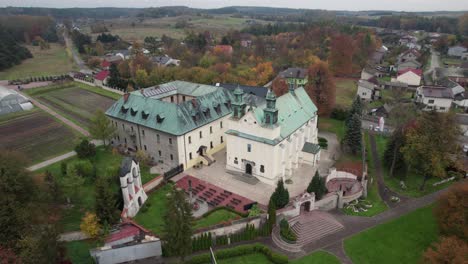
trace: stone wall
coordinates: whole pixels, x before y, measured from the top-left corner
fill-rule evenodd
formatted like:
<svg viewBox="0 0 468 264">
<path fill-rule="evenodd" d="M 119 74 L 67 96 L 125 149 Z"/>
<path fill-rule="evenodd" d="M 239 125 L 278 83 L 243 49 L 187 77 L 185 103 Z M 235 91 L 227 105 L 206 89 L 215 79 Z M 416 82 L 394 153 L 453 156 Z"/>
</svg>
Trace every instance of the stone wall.
<svg viewBox="0 0 468 264">
<path fill-rule="evenodd" d="M 143 185 L 143 187 L 144 191 L 148 193 L 149 192 L 160 185 L 163 181 L 164 178 L 163 175 L 160 175 Z"/>
<path fill-rule="evenodd" d="M 212 237 L 227 235 L 236 233 L 240 232 L 245 228 L 247 224 L 256 226 L 254 228 L 259 228 L 267 219 L 267 214 L 263 214 L 261 215 L 232 221 L 230 225 L 219 224 L 206 229 L 201 229 L 196 231 L 193 237 L 197 237 L 205 233 L 211 233 Z"/>
<path fill-rule="evenodd" d="M 90 253 L 92 257 L 96 260 L 96 263 L 103 264 L 110 264 L 128 262 L 136 260 L 148 258 L 153 257 L 157 257 L 162 255 L 161 245 L 161 241 L 159 239 L 154 241 L 145 242 L 138 244 L 123 247 L 109 248 L 104 247 L 97 249 L 91 250 Z"/>
</svg>

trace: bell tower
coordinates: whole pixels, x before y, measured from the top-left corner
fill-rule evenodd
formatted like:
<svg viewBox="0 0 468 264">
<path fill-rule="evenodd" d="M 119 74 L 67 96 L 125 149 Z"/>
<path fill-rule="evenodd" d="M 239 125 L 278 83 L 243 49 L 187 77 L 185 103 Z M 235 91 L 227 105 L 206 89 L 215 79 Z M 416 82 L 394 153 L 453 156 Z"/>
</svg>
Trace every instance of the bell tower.
<svg viewBox="0 0 468 264">
<path fill-rule="evenodd" d="M 276 96 L 272 90 L 271 88 L 267 93 L 266 98 L 266 102 L 267 100 L 266 107 L 263 111 L 264 111 L 264 123 L 267 125 L 274 125 L 277 123 L 278 119 L 278 110 L 276 107 Z"/>
<path fill-rule="evenodd" d="M 242 89 L 238 86 L 234 91 L 234 102 L 232 103 L 233 113 L 233 117 L 238 119 L 242 118 L 245 114 L 246 108 L 246 104 L 243 97 L 244 93 Z"/>
</svg>

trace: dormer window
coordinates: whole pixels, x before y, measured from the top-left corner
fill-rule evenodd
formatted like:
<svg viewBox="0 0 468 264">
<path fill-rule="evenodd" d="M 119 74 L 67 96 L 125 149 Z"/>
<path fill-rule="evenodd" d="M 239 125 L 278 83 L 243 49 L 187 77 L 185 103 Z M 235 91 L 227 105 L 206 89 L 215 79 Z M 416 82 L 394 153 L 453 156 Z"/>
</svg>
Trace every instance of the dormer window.
<svg viewBox="0 0 468 264">
<path fill-rule="evenodd" d="M 129 108 L 127 105 L 122 105 L 121 110 L 122 113 L 127 113 L 127 112 Z"/>
<path fill-rule="evenodd" d="M 206 118 L 211 118 L 210 108 L 209 110 L 209 108 L 205 108 L 204 111 L 203 111 Z"/>
<path fill-rule="evenodd" d="M 131 115 L 134 116 L 137 114 L 138 110 L 137 108 L 133 107 L 131 109 Z"/>
<path fill-rule="evenodd" d="M 225 105 L 229 110 L 231 107 L 231 100 L 228 100 L 224 103 Z"/>
<path fill-rule="evenodd" d="M 142 110 L 142 117 L 143 119 L 147 119 L 149 116 L 149 112 L 148 112 L 144 110 L 143 112 Z"/>
<path fill-rule="evenodd" d="M 163 114 L 157 114 L 156 119 L 157 123 L 162 123 L 164 121 L 165 117 Z"/>
</svg>

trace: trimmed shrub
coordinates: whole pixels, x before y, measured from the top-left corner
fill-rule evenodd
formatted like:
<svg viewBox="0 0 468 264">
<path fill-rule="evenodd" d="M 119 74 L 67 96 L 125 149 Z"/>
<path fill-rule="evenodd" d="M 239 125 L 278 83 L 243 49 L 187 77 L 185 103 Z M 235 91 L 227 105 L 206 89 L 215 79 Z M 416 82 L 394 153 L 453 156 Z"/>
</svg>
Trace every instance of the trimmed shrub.
<svg viewBox="0 0 468 264">
<path fill-rule="evenodd" d="M 328 147 L 328 140 L 324 138 L 320 137 L 318 137 L 318 141 L 319 145 L 322 149 L 327 149 Z"/>
<path fill-rule="evenodd" d="M 293 243 L 297 240 L 297 236 L 296 235 L 292 230 L 287 220 L 286 219 L 282 219 L 280 222 L 280 234 L 283 239 L 287 242 L 289 243 Z"/>
<path fill-rule="evenodd" d="M 257 244 L 250 245 L 243 245 L 232 248 L 220 250 L 215 253 L 216 259 L 219 260 L 228 259 L 240 256 L 247 255 L 255 253 L 260 253 L 266 256 L 272 263 L 279 264 L 284 264 L 289 262 L 287 256 L 274 252 L 266 246 L 262 244 Z M 186 261 L 186 263 L 191 264 L 199 264 L 210 263 L 210 256 L 207 252 L 207 254 L 203 254 L 192 257 L 190 260 Z"/>
<path fill-rule="evenodd" d="M 90 158 L 95 156 L 96 154 L 96 148 L 94 144 L 89 142 L 87 139 L 83 139 L 75 148 L 75 150 L 77 153 L 78 158 L 82 159 L 86 158 Z"/>
<path fill-rule="evenodd" d="M 77 171 L 78 175 L 79 175 L 84 178 L 89 178 L 94 179 L 96 175 L 95 169 L 93 164 L 88 160 L 79 160 L 81 161 L 77 161 L 74 165 Z"/>
</svg>

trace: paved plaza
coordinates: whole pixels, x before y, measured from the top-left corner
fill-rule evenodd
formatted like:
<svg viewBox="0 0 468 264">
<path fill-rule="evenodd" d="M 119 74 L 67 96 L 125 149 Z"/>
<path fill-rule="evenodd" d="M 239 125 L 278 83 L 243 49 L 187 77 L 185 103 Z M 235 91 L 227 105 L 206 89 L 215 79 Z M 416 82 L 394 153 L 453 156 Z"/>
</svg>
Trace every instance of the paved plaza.
<svg viewBox="0 0 468 264">
<path fill-rule="evenodd" d="M 276 187 L 259 181 L 254 184 L 239 180 L 238 177 L 226 172 L 226 149 L 223 149 L 213 155 L 216 162 L 209 166 L 204 166 L 201 168 L 192 168 L 179 175 L 172 180 L 177 181 L 186 175 L 190 175 L 194 177 L 208 182 L 212 184 L 255 201 L 262 205 L 267 205 L 270 197 Z M 327 176 L 329 168 L 333 166 L 339 150 L 338 142 L 334 134 L 326 133 L 319 133 L 319 137 L 325 137 L 328 141 L 328 149 L 321 151 L 320 161 L 318 167 L 313 167 L 302 163 L 294 172 L 292 179 L 293 183 L 284 185 L 289 191 L 290 197 L 294 197 L 304 192 L 316 171 L 318 169 L 322 177 Z"/>
</svg>

